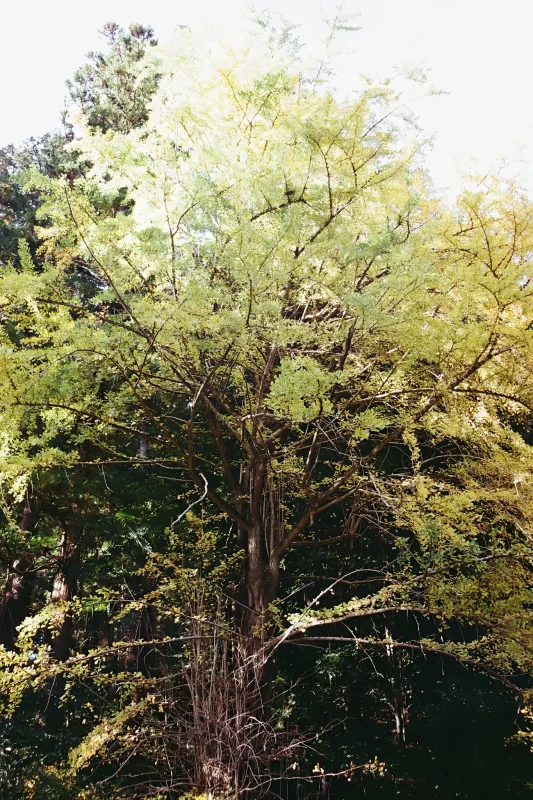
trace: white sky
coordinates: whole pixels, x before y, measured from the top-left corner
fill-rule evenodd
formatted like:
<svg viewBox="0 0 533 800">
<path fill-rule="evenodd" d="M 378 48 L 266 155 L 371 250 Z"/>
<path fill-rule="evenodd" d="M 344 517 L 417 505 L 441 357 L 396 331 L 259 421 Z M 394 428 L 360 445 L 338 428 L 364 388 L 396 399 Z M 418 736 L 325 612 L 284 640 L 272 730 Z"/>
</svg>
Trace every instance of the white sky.
<svg viewBox="0 0 533 800">
<path fill-rule="evenodd" d="M 533 0 L 404 0 L 346 0 L 346 11 L 359 13 L 360 32 L 351 35 L 351 55 L 343 59 L 338 83 L 348 87 L 361 72 L 387 76 L 397 62 L 430 68 L 432 84 L 450 94 L 417 101 L 415 108 L 425 132 L 438 134 L 427 163 L 437 186 L 455 192 L 460 184 L 460 171 L 469 168 L 484 172 L 504 161 L 533 192 L 533 106 L 530 98 Z M 0 145 L 18 142 L 56 127 L 65 92 L 64 82 L 82 62 L 87 51 L 100 48 L 97 31 L 108 19 L 119 23 L 140 22 L 153 26 L 162 40 L 180 23 L 202 30 L 209 27 L 219 34 L 244 26 L 246 3 L 240 0 L 109 0 L 0 0 L 3 36 L 0 48 Z M 300 37 L 313 46 L 321 37 L 320 16 L 334 13 L 338 0 L 256 0 L 255 7 L 271 9 L 300 25 Z"/>
</svg>

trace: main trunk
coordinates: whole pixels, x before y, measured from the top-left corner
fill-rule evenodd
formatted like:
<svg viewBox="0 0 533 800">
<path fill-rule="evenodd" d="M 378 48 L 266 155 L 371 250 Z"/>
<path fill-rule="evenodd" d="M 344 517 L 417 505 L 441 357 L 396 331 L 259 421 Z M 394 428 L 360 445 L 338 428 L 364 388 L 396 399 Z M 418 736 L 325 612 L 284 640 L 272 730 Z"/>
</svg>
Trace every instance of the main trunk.
<svg viewBox="0 0 533 800">
<path fill-rule="evenodd" d="M 198 637 L 192 646 L 187 677 L 191 707 L 187 752 L 194 752 L 193 781 L 198 790 L 211 797 L 248 797 L 252 800 L 267 795 L 272 766 L 283 735 L 272 722 L 272 698 L 269 643 L 274 631 L 272 604 L 279 594 L 279 563 L 271 556 L 281 533 L 276 512 L 278 500 L 268 474 L 267 462 L 258 458 L 249 464 L 234 490 L 233 502 L 243 520 L 238 530 L 239 546 L 243 553 L 240 577 L 229 620 L 220 605 L 220 617 L 206 624 L 201 601 L 191 612 L 191 618 L 196 620 L 193 634 Z M 187 729 L 187 714 L 182 714 L 183 725 Z"/>
<path fill-rule="evenodd" d="M 273 558 L 272 554 L 281 534 L 278 511 L 279 498 L 268 471 L 265 459 L 250 463 L 245 474 L 244 486 L 248 495 L 248 503 L 238 502 L 241 513 L 248 518 L 250 523 L 247 527 L 241 526 L 239 530 L 239 543 L 245 554 L 242 564 L 238 595 L 239 607 L 237 615 L 238 633 L 254 642 L 256 646 L 265 642 L 271 631 L 271 620 L 270 606 L 277 597 L 279 590 L 279 561 Z"/>
</svg>

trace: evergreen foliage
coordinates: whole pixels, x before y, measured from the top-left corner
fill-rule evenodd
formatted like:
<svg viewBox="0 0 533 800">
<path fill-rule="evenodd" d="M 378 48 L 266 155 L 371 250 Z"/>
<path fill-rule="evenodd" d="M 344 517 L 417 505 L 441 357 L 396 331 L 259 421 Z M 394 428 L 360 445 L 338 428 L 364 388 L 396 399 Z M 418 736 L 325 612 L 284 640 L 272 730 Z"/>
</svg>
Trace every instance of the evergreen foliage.
<svg viewBox="0 0 533 800">
<path fill-rule="evenodd" d="M 97 130 L 125 132 L 146 122 L 148 104 L 157 84 L 157 74 L 139 79 L 140 64 L 147 47 L 155 46 L 156 42 L 152 29 L 133 23 L 127 32 L 115 23 L 107 23 L 101 32 L 106 44 L 106 52 L 93 52 L 88 55 L 88 60 L 67 83 L 70 109 L 74 106 L 83 112 L 89 125 Z M 20 147 L 9 145 L 0 149 L 0 265 L 17 259 L 19 239 L 25 239 L 34 257 L 40 258 L 37 252 L 40 241 L 35 231 L 37 210 L 41 204 L 41 196 L 38 190 L 25 187 L 28 171 L 34 168 L 47 177 L 65 176 L 70 181 L 82 174 L 88 165 L 80 159 L 76 149 L 65 147 L 74 137 L 73 125 L 68 120 L 68 107 L 63 113 L 63 130 L 47 134 L 37 139 L 33 138 Z"/>
<path fill-rule="evenodd" d="M 157 43 L 152 28 L 137 24 L 130 25 L 127 32 L 115 23 L 107 23 L 101 32 L 107 44 L 106 52 L 91 52 L 88 56 L 88 62 L 76 71 L 72 79 L 67 82 L 71 99 L 80 107 L 85 114 L 88 126 L 103 132 L 114 131 L 125 133 L 143 124 L 148 119 L 147 105 L 157 85 L 157 75 L 141 76 L 139 69 L 147 48 L 154 47 Z"/>
</svg>

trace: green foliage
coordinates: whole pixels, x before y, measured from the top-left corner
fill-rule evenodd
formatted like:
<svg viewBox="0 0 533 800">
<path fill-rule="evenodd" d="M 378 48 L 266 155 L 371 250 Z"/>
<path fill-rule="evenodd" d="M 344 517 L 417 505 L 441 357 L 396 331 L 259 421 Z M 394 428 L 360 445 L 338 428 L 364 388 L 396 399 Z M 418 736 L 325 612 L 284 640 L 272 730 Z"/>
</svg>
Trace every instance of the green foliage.
<svg viewBox="0 0 533 800">
<path fill-rule="evenodd" d="M 0 485 L 5 524 L 2 553 L 8 578 L 3 607 L 19 619 L 16 639 L 0 649 L 2 710 L 16 718 L 48 692 L 44 726 L 65 735 L 54 773 L 77 791 L 107 780 L 116 797 L 179 797 L 185 789 L 220 797 L 280 788 L 284 779 L 375 782 L 380 791 L 408 791 L 401 775 L 411 705 L 426 722 L 433 712 L 422 696 L 437 669 L 476 671 L 480 695 L 490 697 L 489 678 L 511 697 L 523 696 L 532 672 L 531 550 L 533 455 L 531 440 L 532 297 L 533 207 L 516 185 L 486 181 L 467 188 L 451 209 L 436 200 L 420 163 L 424 147 L 391 84 L 369 85 L 352 101 L 337 99 L 328 83 L 328 64 L 306 71 L 288 29 L 276 38 L 267 26 L 239 53 L 182 29 L 173 43 L 159 49 L 149 28 L 106 26 L 110 55 L 93 55 L 70 87 L 85 116 L 71 150 L 85 167 L 71 175 L 32 170 L 26 186 L 39 197 L 43 261 L 36 266 L 28 242 L 0 277 Z M 414 722 L 421 758 L 431 759 L 422 739 L 429 727 Z M 374 739 L 368 740 L 354 710 L 359 702 Z M 432 781 L 429 767 L 417 785 L 424 794 Z M 331 27 L 344 31 L 350 22 L 339 15 Z"/>
<path fill-rule="evenodd" d="M 265 403 L 274 411 L 283 416 L 287 415 L 297 422 L 309 422 L 319 416 L 330 413 L 332 409 L 331 403 L 327 397 L 327 393 L 335 381 L 334 375 L 323 371 L 319 365 L 309 357 L 295 357 L 282 360 L 278 374 L 272 384 Z"/>
<path fill-rule="evenodd" d="M 105 132 L 110 130 L 115 131 L 126 132 L 143 124 L 148 119 L 147 105 L 157 85 L 157 76 L 142 77 L 139 68 L 147 48 L 154 47 L 157 43 L 152 28 L 132 23 L 126 31 L 115 23 L 109 22 L 104 27 L 101 33 L 107 45 L 106 52 L 92 52 L 88 54 L 88 62 L 76 71 L 72 79 L 67 82 L 71 100 L 82 110 L 90 127 Z"/>
</svg>

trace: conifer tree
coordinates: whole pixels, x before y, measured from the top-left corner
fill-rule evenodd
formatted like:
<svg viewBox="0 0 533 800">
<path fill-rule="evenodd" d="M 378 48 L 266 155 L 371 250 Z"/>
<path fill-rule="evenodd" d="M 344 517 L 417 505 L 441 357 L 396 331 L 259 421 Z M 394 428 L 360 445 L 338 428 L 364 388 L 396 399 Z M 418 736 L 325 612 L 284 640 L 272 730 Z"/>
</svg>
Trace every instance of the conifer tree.
<svg viewBox="0 0 533 800">
<path fill-rule="evenodd" d="M 531 551 L 533 449 L 528 434 L 531 419 L 533 206 L 514 184 L 473 182 L 450 209 L 436 199 L 420 163 L 423 148 L 392 84 L 369 84 L 354 100 L 339 100 L 319 72 L 306 70 L 291 42 L 263 32 L 238 53 L 184 31 L 165 48 L 150 47 L 136 77 L 136 87 L 157 85 L 148 118 L 136 127 L 110 94 L 74 145 L 91 169 L 72 180 L 33 172 L 33 187 L 40 193 L 47 260 L 38 271 L 22 247 L 19 267 L 5 268 L 0 284 L 0 402 L 2 499 L 12 535 L 30 492 L 47 481 L 50 499 L 31 545 L 54 559 L 54 603 L 40 597 L 20 627 L 15 650 L 0 649 L 2 689 L 14 707 L 26 693 L 61 690 L 76 708 L 75 686 L 92 685 L 90 729 L 57 772 L 68 785 L 107 758 L 116 796 L 178 797 L 184 789 L 216 798 L 275 795 L 291 776 L 326 786 L 329 777 L 383 776 L 383 765 L 357 744 L 317 761 L 312 739 L 328 730 L 301 733 L 306 712 L 290 704 L 303 680 L 307 647 L 326 653 L 313 667 L 344 675 L 367 660 L 382 659 L 386 690 L 373 678 L 371 698 L 383 691 L 399 747 L 408 740 L 407 675 L 447 660 L 492 679 L 525 704 L 531 669 Z M 90 290 L 72 278 L 81 263 L 92 281 Z M 93 608 L 103 624 L 87 635 Z M 76 581 L 65 578 L 76 560 Z M 108 211 L 118 194 L 127 201 Z M 100 79 L 108 62 L 95 62 Z"/>
<path fill-rule="evenodd" d="M 139 24 L 132 24 L 127 31 L 115 23 L 110 22 L 105 25 L 101 33 L 107 45 L 106 52 L 92 52 L 87 55 L 88 62 L 76 71 L 72 79 L 67 82 L 71 100 L 84 111 L 88 126 L 104 133 L 109 130 L 125 133 L 143 124 L 148 116 L 147 106 L 156 87 L 158 75 L 139 76 L 139 67 L 147 48 L 154 47 L 157 43 L 153 29 Z"/>
</svg>

